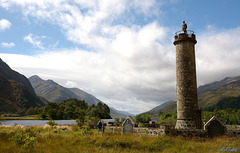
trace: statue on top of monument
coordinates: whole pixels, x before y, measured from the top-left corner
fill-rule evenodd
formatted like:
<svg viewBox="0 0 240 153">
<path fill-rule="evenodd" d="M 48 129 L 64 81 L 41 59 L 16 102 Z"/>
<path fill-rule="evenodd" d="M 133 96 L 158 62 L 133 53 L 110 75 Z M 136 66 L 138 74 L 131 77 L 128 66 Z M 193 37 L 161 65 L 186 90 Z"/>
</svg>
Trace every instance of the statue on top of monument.
<svg viewBox="0 0 240 153">
<path fill-rule="evenodd" d="M 187 23 L 186 25 L 185 21 L 183 21 L 182 27 L 182 31 L 183 29 L 184 33 L 187 33 L 187 29 L 186 31 L 187 27 Z"/>
</svg>

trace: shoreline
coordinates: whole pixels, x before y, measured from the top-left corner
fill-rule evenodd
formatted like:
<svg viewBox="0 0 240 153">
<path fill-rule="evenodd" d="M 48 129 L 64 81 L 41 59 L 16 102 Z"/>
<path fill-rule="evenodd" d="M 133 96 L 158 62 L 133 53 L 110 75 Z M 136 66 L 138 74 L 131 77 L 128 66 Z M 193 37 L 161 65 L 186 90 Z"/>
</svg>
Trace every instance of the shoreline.
<svg viewBox="0 0 240 153">
<path fill-rule="evenodd" d="M 43 119 L 36 117 L 0 117 L 0 120 L 43 120 Z"/>
</svg>

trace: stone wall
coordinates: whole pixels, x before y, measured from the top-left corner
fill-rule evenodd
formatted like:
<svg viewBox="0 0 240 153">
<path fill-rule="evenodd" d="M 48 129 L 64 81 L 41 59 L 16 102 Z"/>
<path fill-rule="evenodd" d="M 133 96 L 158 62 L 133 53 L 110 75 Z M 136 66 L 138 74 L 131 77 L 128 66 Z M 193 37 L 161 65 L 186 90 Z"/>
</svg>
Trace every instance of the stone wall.
<svg viewBox="0 0 240 153">
<path fill-rule="evenodd" d="M 226 133 L 227 136 L 232 137 L 240 137 L 240 130 L 228 130 Z"/>
<path fill-rule="evenodd" d="M 143 128 L 135 127 L 133 128 L 133 132 L 132 134 L 138 135 L 157 136 L 162 136 L 166 135 L 173 136 L 190 137 L 203 138 L 207 138 L 208 136 L 208 132 L 207 130 L 197 129 L 174 129 L 170 126 L 166 125 L 160 125 L 159 127 L 155 128 L 149 127 Z M 227 128 L 228 129 L 225 135 L 231 137 L 240 137 L 240 129 L 239 129 L 231 130 Z M 105 132 L 113 132 L 122 133 L 122 127 L 108 126 L 105 127 Z M 240 128 L 240 126 L 238 127 Z"/>
</svg>

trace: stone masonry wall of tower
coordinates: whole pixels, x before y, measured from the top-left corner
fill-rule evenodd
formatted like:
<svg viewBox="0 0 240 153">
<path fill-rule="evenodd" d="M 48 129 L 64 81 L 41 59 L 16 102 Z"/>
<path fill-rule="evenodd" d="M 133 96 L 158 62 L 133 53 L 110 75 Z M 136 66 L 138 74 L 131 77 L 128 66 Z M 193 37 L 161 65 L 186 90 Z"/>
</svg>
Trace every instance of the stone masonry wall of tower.
<svg viewBox="0 0 240 153">
<path fill-rule="evenodd" d="M 176 47 L 176 70 L 177 92 L 177 120 L 176 127 L 174 128 L 181 129 L 194 129 L 198 127 L 199 126 L 197 122 L 199 122 L 197 118 L 200 118 L 196 115 L 198 115 L 198 109 L 197 88 L 196 76 L 195 55 L 195 45 L 197 41 L 196 42 L 195 35 L 192 33 L 188 34 L 186 29 L 183 29 L 182 33 L 176 34 L 175 37 L 174 44 Z"/>
</svg>

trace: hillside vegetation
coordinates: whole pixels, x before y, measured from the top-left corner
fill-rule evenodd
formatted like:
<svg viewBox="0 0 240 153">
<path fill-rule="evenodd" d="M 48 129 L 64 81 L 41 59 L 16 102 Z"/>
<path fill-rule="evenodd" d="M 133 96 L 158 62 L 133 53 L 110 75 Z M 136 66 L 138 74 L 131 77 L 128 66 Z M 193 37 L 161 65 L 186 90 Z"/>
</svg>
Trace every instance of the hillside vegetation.
<svg viewBox="0 0 240 153">
<path fill-rule="evenodd" d="M 24 114 L 28 108 L 33 107 L 39 107 L 45 105 L 34 95 L 22 84 L 14 80 L 8 80 L 4 78 L 0 75 L 0 114 L 9 114 L 13 113 L 18 114 Z"/>
<path fill-rule="evenodd" d="M 54 119 L 52 120 L 59 119 L 79 119 L 84 121 L 84 120 L 87 116 L 91 118 L 92 117 L 97 117 L 103 119 L 107 119 L 111 118 L 110 114 L 110 110 L 108 106 L 99 102 L 96 106 L 94 105 L 89 106 L 85 101 L 83 101 L 75 99 L 69 99 L 62 102 L 56 103 L 49 102 L 44 106 L 40 108 L 34 108 L 32 107 L 27 110 L 26 115 L 40 115 L 38 116 L 44 119 Z"/>
<path fill-rule="evenodd" d="M 240 76 L 236 76 L 238 77 L 229 77 L 225 78 L 222 80 L 211 83 L 198 87 L 198 100 L 199 108 L 202 110 L 209 110 L 213 111 L 215 109 L 221 109 L 234 108 L 238 109 L 240 105 L 240 101 L 232 100 L 235 96 L 238 100 L 238 98 L 240 94 Z M 151 110 L 142 114 L 150 115 L 153 116 L 158 116 L 159 112 L 175 112 L 177 107 L 177 103 L 175 102 L 164 106 L 166 107 L 156 110 Z M 226 104 L 220 104 L 224 98 L 224 103 Z M 234 105 L 232 104 L 230 103 L 234 103 Z M 228 106 L 233 105 L 230 107 Z"/>
<path fill-rule="evenodd" d="M 0 59 L 0 115 L 3 114 L 19 114 L 23 115 L 29 107 L 39 107 L 44 105 L 44 104 L 36 95 L 30 83 L 27 78 L 23 75 L 13 70 L 4 62 Z"/>
<path fill-rule="evenodd" d="M 57 102 L 55 103 L 61 102 L 68 99 L 76 99 L 84 101 L 90 105 L 96 105 L 100 102 L 104 104 L 103 102 L 92 95 L 80 89 L 76 88 L 67 88 L 60 85 L 52 80 L 44 80 L 39 77 L 40 76 L 35 75 L 29 78 L 29 79 L 36 93 L 40 98 L 41 96 L 42 101 Z M 110 107 L 110 113 L 112 117 L 112 118 L 117 117 L 121 118 L 124 117 L 131 115 L 130 113 L 116 110 L 116 109 Z"/>
<path fill-rule="evenodd" d="M 216 109 L 213 111 L 202 111 L 202 115 L 201 115 L 203 124 L 205 121 L 205 123 L 214 116 L 218 118 L 223 124 L 228 125 L 240 125 L 240 109 L 229 109 L 231 108 L 224 110 L 216 110 Z M 164 112 L 159 112 L 158 117 L 159 115 L 159 119 L 158 123 L 163 124 L 175 124 L 177 119 L 177 112 L 170 112 L 172 113 Z"/>
</svg>

